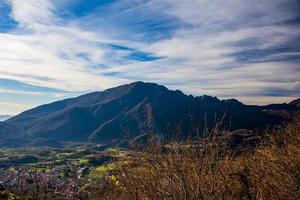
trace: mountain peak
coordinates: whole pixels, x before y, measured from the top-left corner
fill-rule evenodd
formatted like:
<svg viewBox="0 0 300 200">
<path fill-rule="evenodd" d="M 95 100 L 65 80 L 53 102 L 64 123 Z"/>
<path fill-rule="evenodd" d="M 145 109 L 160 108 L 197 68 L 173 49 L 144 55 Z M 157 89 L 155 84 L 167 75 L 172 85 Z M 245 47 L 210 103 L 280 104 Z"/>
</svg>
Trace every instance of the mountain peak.
<svg viewBox="0 0 300 200">
<path fill-rule="evenodd" d="M 134 87 L 149 88 L 154 88 L 159 89 L 168 90 L 165 86 L 161 85 L 160 85 L 156 83 L 149 82 L 137 81 L 138 82 L 133 82 L 129 84 L 130 86 Z"/>
<path fill-rule="evenodd" d="M 164 86 L 158 84 L 139 81 L 98 92 L 94 92 L 74 98 L 58 101 L 26 111 L 6 121 L 7 125 L 13 125 L 23 131 L 22 137 L 27 138 L 40 139 L 52 141 L 73 142 L 89 142 L 104 143 L 123 139 L 124 131 L 135 137 L 141 135 L 151 133 L 157 134 L 168 137 L 178 132 L 178 125 L 183 138 L 188 135 L 195 124 L 202 130 L 206 126 L 210 127 L 214 125 L 216 119 L 220 119 L 226 114 L 223 122 L 224 128 L 229 128 L 233 130 L 240 129 L 251 129 L 270 124 L 278 124 L 282 120 L 277 117 L 263 111 L 264 107 L 245 105 L 236 100 L 227 100 L 220 101 L 217 97 L 205 96 L 195 97 L 191 95 L 186 95 L 178 90 L 173 91 L 168 89 Z M 13 128 L 3 128 L 3 135 L 8 134 Z M 290 107 L 295 110 L 295 105 Z"/>
<path fill-rule="evenodd" d="M 113 88 L 107 89 L 101 92 L 94 92 L 97 93 L 109 93 L 114 92 L 126 94 L 131 91 L 142 90 L 161 90 L 168 90 L 165 86 L 154 83 L 148 82 L 136 81 L 138 82 L 134 82 L 127 84 L 121 85 Z M 87 95 L 89 95 L 88 93 Z"/>
</svg>

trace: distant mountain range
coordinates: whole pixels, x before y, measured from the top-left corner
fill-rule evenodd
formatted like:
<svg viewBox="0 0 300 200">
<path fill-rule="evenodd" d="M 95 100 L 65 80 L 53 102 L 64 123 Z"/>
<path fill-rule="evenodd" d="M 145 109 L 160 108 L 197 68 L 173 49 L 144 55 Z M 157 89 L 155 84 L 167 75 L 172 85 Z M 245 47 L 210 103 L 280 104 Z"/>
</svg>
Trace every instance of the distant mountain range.
<svg viewBox="0 0 300 200">
<path fill-rule="evenodd" d="M 43 145 L 55 145 L 62 142 L 89 142 L 96 143 L 121 142 L 126 134 L 135 137 L 151 133 L 157 134 L 163 137 L 171 137 L 175 134 L 185 137 L 192 135 L 197 132 L 202 135 L 205 127 L 212 127 L 217 120 L 223 119 L 223 124 L 221 128 L 232 130 L 243 129 L 252 129 L 279 124 L 290 119 L 293 115 L 299 111 L 299 100 L 293 102 L 289 104 L 274 104 L 266 106 L 252 106 L 246 105 L 234 99 L 226 100 L 220 100 L 216 97 L 206 96 L 195 97 L 191 95 L 186 95 L 180 91 L 172 91 L 163 86 L 152 83 L 137 82 L 106 90 L 102 92 L 96 92 L 77 97 L 56 102 L 31 109 L 0 123 L 0 137 L 2 138 L 0 146 Z"/>
</svg>

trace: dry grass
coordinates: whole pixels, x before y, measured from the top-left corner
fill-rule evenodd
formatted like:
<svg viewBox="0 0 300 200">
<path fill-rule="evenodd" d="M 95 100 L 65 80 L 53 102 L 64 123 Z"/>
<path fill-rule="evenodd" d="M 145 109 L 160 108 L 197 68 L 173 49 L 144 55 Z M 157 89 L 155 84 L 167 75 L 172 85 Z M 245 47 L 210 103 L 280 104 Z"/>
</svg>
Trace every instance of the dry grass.
<svg viewBox="0 0 300 200">
<path fill-rule="evenodd" d="M 233 199 L 258 200 L 262 199 L 279 200 L 300 199 L 300 119 L 281 130 L 273 132 L 271 137 L 267 137 L 261 145 L 253 152 L 244 153 L 238 156 L 226 150 L 222 142 L 214 138 L 214 132 L 211 136 L 189 145 L 185 144 L 172 143 L 167 146 L 162 146 L 153 139 L 151 139 L 145 151 L 131 158 L 130 162 L 115 169 L 113 178 L 107 177 L 104 184 L 95 188 L 92 199 L 146 200 L 206 200 Z"/>
</svg>

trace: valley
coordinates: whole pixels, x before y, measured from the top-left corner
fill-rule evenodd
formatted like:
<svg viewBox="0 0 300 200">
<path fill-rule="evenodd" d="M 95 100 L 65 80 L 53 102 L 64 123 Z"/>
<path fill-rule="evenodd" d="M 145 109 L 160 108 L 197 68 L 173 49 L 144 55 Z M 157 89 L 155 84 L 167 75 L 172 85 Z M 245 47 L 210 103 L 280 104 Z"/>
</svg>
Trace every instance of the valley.
<svg viewBox="0 0 300 200">
<path fill-rule="evenodd" d="M 1 148 L 0 151 L 0 169 L 6 169 L 11 170 L 18 169 L 44 171 L 60 168 L 66 168 L 66 169 L 70 166 L 80 168 L 88 168 L 91 174 L 97 175 L 98 169 L 112 163 L 116 162 L 120 162 L 130 155 L 129 150 L 119 149 L 112 148 L 102 149 L 100 145 L 91 146 L 85 145 L 83 146 L 71 147 L 59 148 L 15 148 L 17 149 Z"/>
<path fill-rule="evenodd" d="M 110 176 L 110 172 L 117 166 L 127 162 L 131 154 L 129 150 L 110 148 L 103 149 L 100 145 L 81 145 L 76 147 L 72 146 L 58 149 L 59 148 L 18 148 L 14 149 L 0 148 L 0 188 L 6 188 L 6 190 L 0 190 L 0 198 L 10 194 L 16 197 L 21 196 L 24 198 L 37 195 L 39 199 L 43 197 L 54 199 L 65 199 L 68 195 L 70 199 L 77 198 L 80 196 L 87 195 L 88 190 L 81 187 L 90 187 L 94 184 L 99 184 L 98 181 L 104 177 Z M 32 191 L 38 193 L 33 195 Z"/>
</svg>

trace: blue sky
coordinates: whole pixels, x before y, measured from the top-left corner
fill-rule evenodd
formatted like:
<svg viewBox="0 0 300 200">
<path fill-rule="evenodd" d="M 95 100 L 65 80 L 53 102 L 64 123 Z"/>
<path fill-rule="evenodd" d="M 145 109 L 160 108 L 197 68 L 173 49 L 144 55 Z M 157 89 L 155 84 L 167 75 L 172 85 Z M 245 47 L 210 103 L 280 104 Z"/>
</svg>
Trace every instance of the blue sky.
<svg viewBox="0 0 300 200">
<path fill-rule="evenodd" d="M 186 93 L 197 95 L 207 94 L 223 98 L 236 98 L 247 104 L 261 104 L 287 102 L 300 96 L 300 4 L 299 0 L 154 0 L 0 0 L 0 114 L 15 114 L 32 107 L 53 101 L 140 80 L 162 84 L 172 89 L 180 89 Z"/>
</svg>

